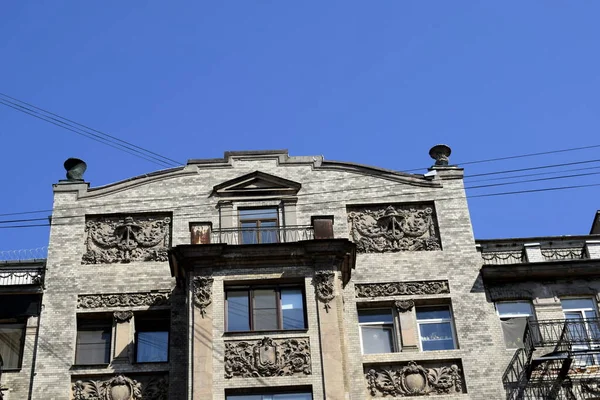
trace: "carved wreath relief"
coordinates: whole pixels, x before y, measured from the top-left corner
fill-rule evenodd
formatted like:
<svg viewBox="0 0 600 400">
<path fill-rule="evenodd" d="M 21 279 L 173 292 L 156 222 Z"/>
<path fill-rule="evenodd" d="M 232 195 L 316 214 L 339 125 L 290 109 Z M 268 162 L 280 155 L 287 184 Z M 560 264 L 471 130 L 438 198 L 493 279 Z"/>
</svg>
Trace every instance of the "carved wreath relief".
<svg viewBox="0 0 600 400">
<path fill-rule="evenodd" d="M 212 286 L 214 279 L 209 277 L 198 276 L 193 278 L 193 285 L 194 301 L 196 305 L 199 309 L 202 317 L 204 318 L 206 314 L 206 309 L 212 302 Z"/>
<path fill-rule="evenodd" d="M 389 369 L 379 368 L 375 368 L 371 369 L 366 373 L 367 385 L 372 397 L 390 396 L 395 397 L 459 393 L 463 392 L 463 383 L 460 368 L 455 364 L 433 368 L 426 368 L 410 360 L 407 366 L 399 367 L 393 367 Z"/>
<path fill-rule="evenodd" d="M 142 215 L 122 217 L 89 217 L 85 227 L 86 237 L 85 241 L 86 251 L 82 259 L 82 264 L 95 264 L 140 261 L 167 261 L 167 252 L 170 242 L 170 232 L 171 218 L 165 214 L 153 216 Z"/>
<path fill-rule="evenodd" d="M 436 224 L 433 205 L 373 205 L 369 206 L 348 207 L 348 219 L 352 239 L 356 244 L 358 253 L 371 253 L 409 251 L 424 251 L 441 250 L 441 244 Z"/>
<path fill-rule="evenodd" d="M 311 363 L 309 339 L 274 339 L 266 337 L 261 340 L 225 342 L 225 378 L 242 377 L 259 377 L 290 376 L 300 374 L 311 375 Z"/>
<path fill-rule="evenodd" d="M 72 386 L 73 396 L 74 400 L 168 400 L 168 378 L 151 378 L 144 383 L 138 381 L 122 375 L 119 375 L 106 380 L 78 380 Z"/>
<path fill-rule="evenodd" d="M 77 307 L 87 309 L 91 308 L 110 307 L 124 307 L 147 306 L 155 306 L 168 305 L 170 301 L 169 297 L 169 293 L 151 292 L 146 292 L 144 293 L 104 294 L 90 295 L 79 295 L 77 301 Z"/>
<path fill-rule="evenodd" d="M 444 280 L 440 281 L 428 281 L 406 282 L 373 283 L 359 284 L 355 284 L 356 297 L 361 298 L 368 298 L 392 296 L 407 295 L 422 295 L 445 294 L 450 292 L 448 282 L 449 281 Z"/>
</svg>

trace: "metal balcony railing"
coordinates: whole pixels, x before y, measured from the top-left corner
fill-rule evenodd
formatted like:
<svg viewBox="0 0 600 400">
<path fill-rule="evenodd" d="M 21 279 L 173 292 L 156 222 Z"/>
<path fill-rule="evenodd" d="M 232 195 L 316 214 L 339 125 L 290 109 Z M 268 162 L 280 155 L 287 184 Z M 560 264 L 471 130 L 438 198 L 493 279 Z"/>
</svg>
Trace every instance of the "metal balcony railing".
<svg viewBox="0 0 600 400">
<path fill-rule="evenodd" d="M 27 285 L 42 285 L 44 280 L 44 266 L 30 266 L 8 265 L 0 265 L 0 287 L 4 286 Z"/>
<path fill-rule="evenodd" d="M 549 400 L 600 399 L 600 318 L 590 318 L 589 319 L 543 320 L 537 321 L 529 320 L 524 333 L 523 347 L 516 351 L 503 376 L 503 382 L 508 400 Z M 539 357 L 533 357 L 535 349 L 540 347 L 553 347 L 548 353 Z"/>
<path fill-rule="evenodd" d="M 277 227 L 235 228 L 224 228 L 211 231 L 211 243 L 224 243 L 237 245 L 240 244 L 255 244 L 278 243 L 287 243 L 314 239 L 314 233 L 313 226 L 281 226 Z"/>
</svg>

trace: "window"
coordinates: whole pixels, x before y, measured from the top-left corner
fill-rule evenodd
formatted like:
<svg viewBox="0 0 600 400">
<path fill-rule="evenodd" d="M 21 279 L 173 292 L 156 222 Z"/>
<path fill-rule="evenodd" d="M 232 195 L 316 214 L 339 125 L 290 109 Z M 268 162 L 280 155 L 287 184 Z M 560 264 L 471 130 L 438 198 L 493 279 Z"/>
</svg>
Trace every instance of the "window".
<svg viewBox="0 0 600 400">
<path fill-rule="evenodd" d="M 365 309 L 358 312 L 358 316 L 360 328 L 360 335 L 363 354 L 390 353 L 396 351 L 393 314 L 391 309 Z"/>
<path fill-rule="evenodd" d="M 24 323 L 16 323 L 16 319 L 15 321 L 8 321 L 0 323 L 0 354 L 2 357 L 4 370 L 17 369 L 21 368 L 21 361 L 23 348 L 25 325 Z"/>
<path fill-rule="evenodd" d="M 76 355 L 75 363 L 79 365 L 94 364 L 107 364 L 110 360 L 110 350 L 112 323 L 111 319 L 106 317 L 100 318 L 85 318 L 80 316 L 77 322 L 78 328 L 77 332 Z"/>
<path fill-rule="evenodd" d="M 240 240 L 242 244 L 275 243 L 278 243 L 278 212 L 276 208 L 269 208 L 267 209 L 239 209 L 239 215 L 241 232 L 241 236 Z"/>
<path fill-rule="evenodd" d="M 429 306 L 427 307 L 417 307 L 416 311 L 419 336 L 422 351 L 448 350 L 456 348 L 456 344 L 452 319 L 452 315 L 449 306 Z"/>
<path fill-rule="evenodd" d="M 532 304 L 528 301 L 509 301 L 505 302 L 500 302 L 496 303 L 496 309 L 501 321 L 506 348 L 509 349 L 523 348 L 524 344 L 523 342 L 525 330 L 527 323 L 527 319 L 534 316 Z"/>
<path fill-rule="evenodd" d="M 231 288 L 226 290 L 227 331 L 248 331 L 302 329 L 306 329 L 304 306 L 304 292 L 302 288 L 297 286 L 277 286 L 275 287 Z"/>
<path fill-rule="evenodd" d="M 227 395 L 225 400 L 312 400 L 312 393 L 282 393 L 280 394 L 262 394 L 240 395 Z"/>
<path fill-rule="evenodd" d="M 164 314 L 136 314 L 135 319 L 136 363 L 157 362 L 167 362 L 168 360 L 170 322 L 168 316 Z"/>
<path fill-rule="evenodd" d="M 580 298 L 576 299 L 561 299 L 561 305 L 565 318 L 573 350 L 587 350 L 600 348 L 600 326 L 595 301 L 590 298 Z M 579 356 L 574 362 L 579 365 L 587 365 L 600 364 L 600 355 L 589 356 Z"/>
</svg>

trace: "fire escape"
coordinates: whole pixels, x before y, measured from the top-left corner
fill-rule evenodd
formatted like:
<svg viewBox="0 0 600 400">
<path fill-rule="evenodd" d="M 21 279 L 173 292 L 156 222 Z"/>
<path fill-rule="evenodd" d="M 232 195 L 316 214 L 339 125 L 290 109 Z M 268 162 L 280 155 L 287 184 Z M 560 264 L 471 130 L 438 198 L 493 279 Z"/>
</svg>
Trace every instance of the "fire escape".
<svg viewBox="0 0 600 400">
<path fill-rule="evenodd" d="M 516 351 L 503 376 L 503 380 L 507 400 L 559 400 L 600 399 L 600 318 L 587 319 L 545 320 L 538 321 L 528 320 L 524 333 L 523 346 Z"/>
</svg>

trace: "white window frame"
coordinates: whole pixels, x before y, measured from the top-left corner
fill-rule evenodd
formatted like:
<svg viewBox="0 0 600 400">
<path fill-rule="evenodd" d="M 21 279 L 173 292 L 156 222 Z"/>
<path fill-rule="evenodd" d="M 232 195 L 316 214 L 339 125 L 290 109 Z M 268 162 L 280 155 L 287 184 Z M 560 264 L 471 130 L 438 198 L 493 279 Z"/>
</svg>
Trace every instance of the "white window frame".
<svg viewBox="0 0 600 400">
<path fill-rule="evenodd" d="M 566 322 L 567 319 L 566 312 L 578 312 L 583 321 L 590 319 L 584 315 L 586 311 L 593 311 L 595 315 L 594 319 L 595 318 L 599 318 L 598 307 L 597 303 L 594 297 L 580 296 L 576 297 L 566 297 L 560 298 L 561 304 L 561 308 Z M 566 309 L 562 308 L 562 300 L 589 300 L 593 306 L 589 307 L 585 307 L 575 308 Z M 574 345 L 573 348 L 574 350 L 579 349 L 581 350 L 586 349 L 596 349 L 600 348 L 600 343 L 594 343 L 590 342 L 589 346 L 587 345 Z M 591 365 L 596 365 L 600 364 L 600 357 L 597 355 L 594 356 L 590 355 L 590 358 L 592 362 Z M 587 322 L 584 322 L 586 333 L 589 337 L 592 337 L 591 330 Z M 573 364 L 580 365 L 587 365 L 587 363 L 576 362 Z"/>
<path fill-rule="evenodd" d="M 358 308 L 358 315 L 363 311 L 378 311 L 378 310 L 391 312 L 392 319 L 392 323 L 380 322 L 359 322 L 359 334 L 361 350 L 361 354 L 365 355 L 374 354 L 391 354 L 389 353 L 365 353 L 364 350 L 362 330 L 362 326 L 391 326 L 392 334 L 392 349 L 391 353 L 395 353 L 401 351 L 397 339 L 396 316 L 392 307 L 388 308 L 381 307 L 377 308 Z"/>
<path fill-rule="evenodd" d="M 508 301 L 498 301 L 494 303 L 495 309 L 499 319 L 501 322 L 503 319 L 518 318 L 529 318 L 529 320 L 535 321 L 536 319 L 535 309 L 533 304 L 531 300 L 510 300 Z M 529 315 L 519 314 L 512 314 L 508 313 L 508 314 L 501 315 L 498 308 L 498 304 L 505 304 L 508 303 L 528 303 L 530 311 Z M 515 350 L 518 348 L 512 348 L 506 347 L 507 350 Z M 539 336 L 539 333 L 535 336 Z"/>
<path fill-rule="evenodd" d="M 415 315 L 417 323 L 417 331 L 419 338 L 419 347 L 421 352 L 430 351 L 445 351 L 454 350 L 458 349 L 455 327 L 454 326 L 454 319 L 452 307 L 448 304 L 434 304 L 436 305 L 431 305 L 415 306 Z M 423 340 L 420 329 L 421 325 L 427 324 L 444 323 L 449 323 L 451 328 L 453 344 L 454 349 L 438 350 L 423 350 Z M 425 308 L 432 308 L 435 307 L 445 307 L 449 310 L 450 314 L 450 318 L 443 318 L 420 320 L 418 317 L 417 310 Z"/>
</svg>

